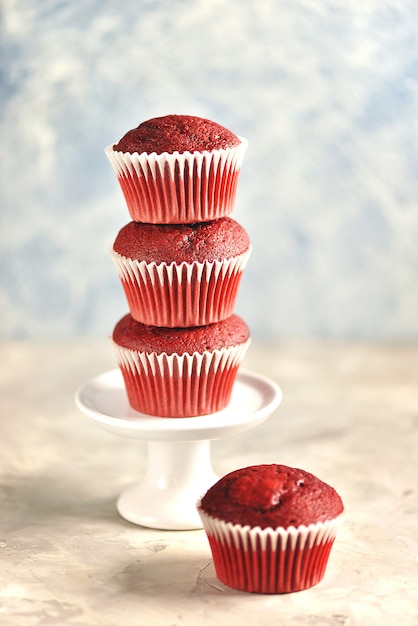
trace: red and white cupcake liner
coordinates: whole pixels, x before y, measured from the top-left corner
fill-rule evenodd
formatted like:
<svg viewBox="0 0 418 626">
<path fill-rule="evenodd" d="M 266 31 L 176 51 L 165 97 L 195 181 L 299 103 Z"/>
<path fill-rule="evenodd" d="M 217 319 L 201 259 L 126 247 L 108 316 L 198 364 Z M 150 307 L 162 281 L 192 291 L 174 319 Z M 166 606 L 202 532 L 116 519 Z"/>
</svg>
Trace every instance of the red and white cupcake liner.
<svg viewBox="0 0 418 626">
<path fill-rule="evenodd" d="M 248 143 L 246 139 L 240 137 L 240 144 L 230 148 L 203 152 L 144 153 L 127 153 L 115 151 L 112 144 L 106 148 L 105 152 L 116 174 L 127 204 L 128 210 L 133 221 L 157 224 L 195 223 L 209 221 L 228 215 L 233 211 L 240 169 Z"/>
<path fill-rule="evenodd" d="M 170 355 L 135 351 L 120 346 L 114 342 L 118 364 L 122 373 L 129 402 L 134 409 L 142 413 L 162 417 L 192 417 L 214 413 L 226 407 L 230 400 L 237 372 L 250 343 L 250 339 L 244 343 L 212 352 L 176 354 Z"/>
<path fill-rule="evenodd" d="M 244 526 L 225 522 L 207 515 L 200 507 L 200 500 L 197 507 L 209 541 L 216 573 L 219 579 L 226 585 L 239 590 L 256 593 L 275 594 L 294 592 L 309 588 L 320 582 L 324 576 L 329 557 L 342 516 L 331 520 L 306 526 L 284 528 L 280 527 L 275 529 Z"/>
<path fill-rule="evenodd" d="M 233 313 L 243 272 L 251 252 L 251 245 L 247 252 L 228 259 L 191 263 L 171 264 L 139 261 L 125 257 L 111 249 L 111 256 L 121 281 L 132 317 L 137 321 L 144 324 L 163 327 L 184 327 L 201 326 L 227 319 Z"/>
</svg>

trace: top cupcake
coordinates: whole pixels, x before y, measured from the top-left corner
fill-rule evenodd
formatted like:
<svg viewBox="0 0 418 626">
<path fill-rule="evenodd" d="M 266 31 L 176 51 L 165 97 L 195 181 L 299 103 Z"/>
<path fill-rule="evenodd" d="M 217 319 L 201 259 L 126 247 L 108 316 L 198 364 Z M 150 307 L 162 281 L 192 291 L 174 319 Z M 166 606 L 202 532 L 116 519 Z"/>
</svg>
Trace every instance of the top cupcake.
<svg viewBox="0 0 418 626">
<path fill-rule="evenodd" d="M 331 486 L 304 470 L 276 464 L 252 466 L 236 470 L 226 475 L 210 488 L 201 501 L 200 508 L 211 517 L 242 526 L 269 528 L 306 526 L 334 519 L 343 513 L 343 504 L 341 498 Z"/>
<path fill-rule="evenodd" d="M 169 115 L 150 119 L 130 130 L 117 142 L 107 147 L 105 151 L 118 178 L 132 221 L 154 224 L 185 224 L 209 221 L 227 216 L 233 211 L 240 169 L 247 146 L 247 141 L 216 122 L 190 115 Z"/>
<path fill-rule="evenodd" d="M 135 153 L 145 152 L 149 154 L 154 153 L 158 154 L 178 152 L 180 153 L 197 151 L 201 152 L 231 148 L 240 144 L 240 139 L 231 131 L 219 124 L 210 120 L 190 115 L 171 115 L 153 118 L 142 123 L 137 127 L 128 131 L 113 148 L 116 151 Z"/>
</svg>

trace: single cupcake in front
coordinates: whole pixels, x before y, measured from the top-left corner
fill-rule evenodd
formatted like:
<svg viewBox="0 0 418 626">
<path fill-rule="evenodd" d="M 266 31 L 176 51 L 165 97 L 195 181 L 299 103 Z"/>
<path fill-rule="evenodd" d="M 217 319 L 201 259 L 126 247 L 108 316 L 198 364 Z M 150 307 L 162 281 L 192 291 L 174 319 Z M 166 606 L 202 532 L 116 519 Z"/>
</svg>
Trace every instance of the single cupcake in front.
<svg viewBox="0 0 418 626">
<path fill-rule="evenodd" d="M 222 478 L 199 500 L 197 507 L 209 541 L 217 576 L 225 584 L 241 591 L 264 593 L 285 593 L 303 590 L 319 583 L 324 576 L 329 556 L 344 509 L 342 501 L 335 489 L 304 470 L 276 464 L 251 466 L 233 471 Z"/>
</svg>

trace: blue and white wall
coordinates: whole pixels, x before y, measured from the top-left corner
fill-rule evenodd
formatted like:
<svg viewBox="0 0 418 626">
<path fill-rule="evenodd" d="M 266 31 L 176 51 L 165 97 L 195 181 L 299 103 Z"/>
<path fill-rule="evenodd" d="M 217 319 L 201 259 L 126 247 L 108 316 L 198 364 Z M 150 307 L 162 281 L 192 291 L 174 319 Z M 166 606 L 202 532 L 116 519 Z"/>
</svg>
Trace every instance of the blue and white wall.
<svg viewBox="0 0 418 626">
<path fill-rule="evenodd" d="M 249 139 L 234 216 L 250 233 L 254 248 L 242 285 L 237 311 L 247 320 L 255 337 L 418 338 L 418 3 L 414 0 L 162 0 L 60 2 L 56 0 L 1 0 L 1 126 L 0 130 L 1 258 L 0 310 L 2 338 L 108 337 L 117 319 L 126 312 L 126 302 L 107 251 L 118 231 L 129 219 L 117 181 L 104 154 L 104 147 L 149 117 L 173 113 L 195 114 L 213 119 Z"/>
</svg>

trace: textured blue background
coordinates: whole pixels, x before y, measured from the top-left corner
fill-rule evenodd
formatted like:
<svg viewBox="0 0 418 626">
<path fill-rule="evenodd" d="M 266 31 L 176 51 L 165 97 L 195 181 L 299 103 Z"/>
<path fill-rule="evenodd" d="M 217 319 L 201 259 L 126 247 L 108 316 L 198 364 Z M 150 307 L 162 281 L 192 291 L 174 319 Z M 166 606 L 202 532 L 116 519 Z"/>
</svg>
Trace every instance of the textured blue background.
<svg viewBox="0 0 418 626">
<path fill-rule="evenodd" d="M 2 337 L 42 337 L 107 336 L 127 307 L 107 251 L 118 231 L 129 219 L 117 181 L 102 150 L 144 119 L 169 113 L 197 114 L 218 121 L 249 140 L 234 216 L 250 233 L 254 248 L 242 285 L 237 310 L 247 321 L 255 337 L 418 338 L 418 6 L 416 0 L 237 0 L 105 1 L 2 0 L 1 53 L 1 274 L 0 297 Z"/>
</svg>

